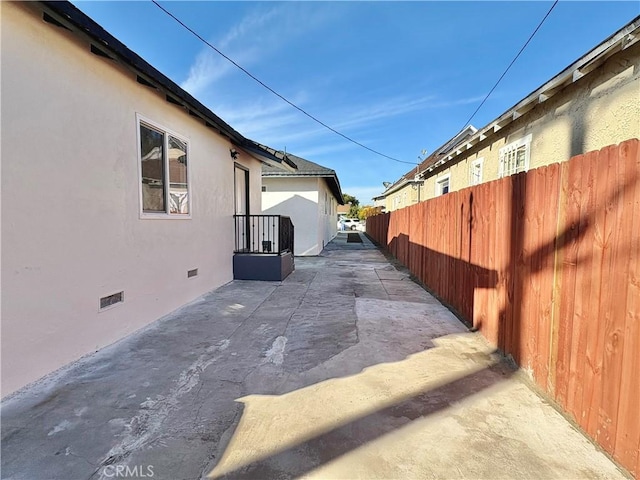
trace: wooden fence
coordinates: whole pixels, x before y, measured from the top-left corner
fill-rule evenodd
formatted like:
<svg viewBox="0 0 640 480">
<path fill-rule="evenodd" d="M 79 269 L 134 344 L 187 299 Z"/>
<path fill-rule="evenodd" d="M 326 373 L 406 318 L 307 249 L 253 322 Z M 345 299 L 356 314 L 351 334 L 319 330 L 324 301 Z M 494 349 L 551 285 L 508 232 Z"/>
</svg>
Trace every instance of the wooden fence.
<svg viewBox="0 0 640 480">
<path fill-rule="evenodd" d="M 636 477 L 640 476 L 640 164 L 639 140 L 635 139 L 556 164 L 462 190 L 367 220 L 367 233 L 410 269 L 423 283 L 504 352 L 512 355 L 518 364 L 575 419 L 582 429 Z"/>
</svg>

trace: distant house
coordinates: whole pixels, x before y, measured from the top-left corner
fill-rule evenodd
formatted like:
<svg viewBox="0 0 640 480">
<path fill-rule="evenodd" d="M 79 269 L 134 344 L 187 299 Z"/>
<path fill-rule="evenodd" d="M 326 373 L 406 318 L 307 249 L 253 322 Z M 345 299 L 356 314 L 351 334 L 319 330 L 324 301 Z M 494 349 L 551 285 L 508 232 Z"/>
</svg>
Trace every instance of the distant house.
<svg viewBox="0 0 640 480">
<path fill-rule="evenodd" d="M 476 128 L 470 125 L 438 149 L 420 165 L 415 167 L 404 175 L 398 180 L 386 188 L 382 195 L 375 197 L 376 203 L 384 206 L 386 212 L 392 211 L 412 205 L 427 198 L 423 188 L 424 181 L 419 174 L 423 171 L 422 166 L 430 158 L 439 158 L 449 153 L 460 143 L 465 141 L 470 138 L 477 132 Z"/>
<path fill-rule="evenodd" d="M 232 129 L 225 122 L 68 2 L 2 3 L 2 244 L 2 396 L 7 394 L 77 358 L 113 342 L 233 278 L 232 262 L 237 242 L 234 237 L 234 213 L 261 213 L 261 162 L 295 168 Z"/>
<path fill-rule="evenodd" d="M 290 171 L 271 165 L 263 164 L 262 173 L 262 201 L 263 213 L 285 215 L 290 216 L 295 227 L 295 256 L 318 255 L 324 247 L 337 233 L 337 221 L 338 207 L 345 204 L 336 171 L 288 153 L 284 156 L 297 166 L 296 170 Z"/>
<path fill-rule="evenodd" d="M 374 207 L 381 209 L 381 211 L 385 211 L 386 209 L 386 198 L 384 194 L 382 194 L 372 198 Z"/>
<path fill-rule="evenodd" d="M 350 201 L 349 203 L 345 203 L 344 205 L 338 205 L 337 209 L 337 213 L 338 217 L 345 217 L 349 214 L 351 206 L 351 205 Z"/>
<path fill-rule="evenodd" d="M 640 136 L 640 16 L 628 24 L 485 126 L 461 139 L 453 138 L 383 192 L 388 211 L 471 186 L 553 163 L 565 161 L 574 156 Z"/>
</svg>

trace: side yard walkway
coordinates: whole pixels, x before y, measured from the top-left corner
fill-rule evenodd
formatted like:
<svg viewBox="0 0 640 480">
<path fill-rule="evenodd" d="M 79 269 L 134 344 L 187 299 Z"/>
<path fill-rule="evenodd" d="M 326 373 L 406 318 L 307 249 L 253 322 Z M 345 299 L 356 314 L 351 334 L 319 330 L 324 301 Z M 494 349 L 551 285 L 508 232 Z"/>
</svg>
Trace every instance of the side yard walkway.
<svg viewBox="0 0 640 480">
<path fill-rule="evenodd" d="M 98 479 L 119 478 L 199 479 L 211 472 L 213 477 L 275 479 L 299 477 L 326 479 L 523 478 L 625 478 L 615 465 L 551 407 L 527 387 L 477 333 L 470 333 L 446 308 L 387 261 L 362 233 L 363 243 L 347 242 L 347 233 L 340 233 L 317 258 L 296 258 L 296 271 L 282 283 L 235 281 L 203 297 L 129 337 L 54 374 L 2 403 L 2 479 Z"/>
</svg>

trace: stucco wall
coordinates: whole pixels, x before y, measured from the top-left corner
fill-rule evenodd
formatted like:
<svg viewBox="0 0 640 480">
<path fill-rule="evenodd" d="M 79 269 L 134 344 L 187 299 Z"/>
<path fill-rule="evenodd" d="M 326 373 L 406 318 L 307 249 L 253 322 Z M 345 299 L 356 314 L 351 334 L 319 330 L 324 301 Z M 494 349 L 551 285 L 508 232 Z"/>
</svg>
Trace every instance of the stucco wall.
<svg viewBox="0 0 640 480">
<path fill-rule="evenodd" d="M 161 94 L 136 82 L 135 76 L 109 60 L 90 54 L 89 46 L 61 28 L 43 22 L 41 16 L 31 15 L 39 6 L 2 3 L 2 281 L 2 396 L 79 357 L 109 344 L 208 291 L 232 280 L 233 227 L 233 163 L 229 155 L 230 143 L 179 108 L 166 102 Z M 188 140 L 192 201 L 191 219 L 140 219 L 137 129 L 136 113 L 184 136 Z M 238 161 L 250 168 L 253 211 L 260 211 L 260 164 L 242 151 Z M 124 290 L 124 302 L 99 312 L 99 298 Z M 197 268 L 199 275 L 187 280 L 187 270 Z"/>
<path fill-rule="evenodd" d="M 437 178 L 445 174 L 451 174 L 450 191 L 458 190 L 469 186 L 471 163 L 478 158 L 483 158 L 483 182 L 497 179 L 499 172 L 499 149 L 505 145 L 531 134 L 532 138 L 531 144 L 530 169 L 558 162 L 566 161 L 573 156 L 591 151 L 632 138 L 640 138 L 640 42 L 612 56 L 600 67 L 586 76 L 578 80 L 466 152 L 450 161 L 451 165 L 433 171 L 431 176 L 426 179 L 422 199 L 432 198 L 435 194 L 435 183 Z"/>
<path fill-rule="evenodd" d="M 325 245 L 333 239 L 337 233 L 337 204 L 336 200 L 328 186 L 325 178 L 317 178 L 319 195 L 322 200 L 319 204 L 318 225 L 318 244 L 319 250 L 317 253 L 321 252 Z"/>
<path fill-rule="evenodd" d="M 413 188 L 412 184 L 407 184 L 396 191 L 390 194 L 386 197 L 385 210 L 387 212 L 400 209 L 414 204 L 418 202 L 418 193 L 417 188 Z M 422 190 L 420 192 L 420 201 L 424 200 Z"/>
<path fill-rule="evenodd" d="M 318 255 L 324 247 L 337 233 L 337 202 L 330 190 L 324 178 L 310 177 L 306 178 L 298 177 L 263 177 L 262 181 L 266 191 L 262 192 L 263 214 L 286 215 L 291 218 L 295 228 L 295 255 L 300 256 Z"/>
<path fill-rule="evenodd" d="M 318 226 L 319 206 L 318 179 L 314 177 L 305 178 L 295 177 L 263 177 L 262 184 L 266 187 L 266 191 L 262 193 L 262 205 L 264 214 L 277 215 L 285 215 L 290 217 L 295 227 L 294 255 L 317 255 L 320 251 L 322 246 L 319 242 Z"/>
</svg>

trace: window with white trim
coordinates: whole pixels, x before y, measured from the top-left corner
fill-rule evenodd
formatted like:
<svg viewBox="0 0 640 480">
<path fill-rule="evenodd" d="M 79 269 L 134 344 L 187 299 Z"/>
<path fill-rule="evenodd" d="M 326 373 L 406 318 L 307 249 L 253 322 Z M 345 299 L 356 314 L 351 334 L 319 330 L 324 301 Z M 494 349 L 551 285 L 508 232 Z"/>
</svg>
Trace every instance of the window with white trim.
<svg viewBox="0 0 640 480">
<path fill-rule="evenodd" d="M 450 189 L 450 174 L 448 174 L 443 176 L 436 179 L 436 188 L 435 195 L 440 196 L 449 193 Z"/>
<path fill-rule="evenodd" d="M 470 177 L 469 184 L 473 186 L 482 183 L 483 175 L 483 166 L 484 158 L 478 158 L 471 163 L 470 170 Z"/>
<path fill-rule="evenodd" d="M 502 147 L 499 151 L 499 177 L 506 177 L 521 172 L 525 172 L 529 169 L 530 151 L 530 147 L 532 136 L 530 134 L 525 137 Z"/>
<path fill-rule="evenodd" d="M 139 135 L 139 147 L 141 202 L 142 213 L 146 215 L 170 215 L 187 216 L 190 212 L 190 201 L 188 175 L 188 141 L 146 120 L 138 119 Z"/>
</svg>

